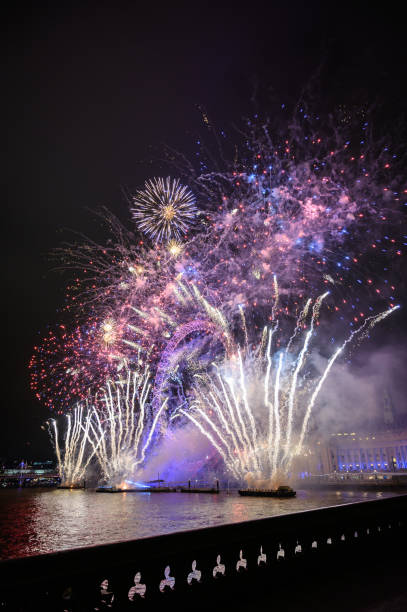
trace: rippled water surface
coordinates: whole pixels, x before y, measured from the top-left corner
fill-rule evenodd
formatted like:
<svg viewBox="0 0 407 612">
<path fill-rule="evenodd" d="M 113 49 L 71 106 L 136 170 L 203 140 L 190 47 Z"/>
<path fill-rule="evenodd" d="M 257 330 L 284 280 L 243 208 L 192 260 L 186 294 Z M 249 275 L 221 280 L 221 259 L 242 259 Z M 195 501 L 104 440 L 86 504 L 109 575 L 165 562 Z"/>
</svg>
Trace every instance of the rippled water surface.
<svg viewBox="0 0 407 612">
<path fill-rule="evenodd" d="M 254 498 L 239 497 L 238 492 L 222 493 L 218 495 L 193 493 L 123 493 L 111 494 L 80 490 L 0 489 L 0 558 L 4 559 L 132 539 L 184 530 L 261 518 L 288 513 L 395 495 L 388 492 L 315 492 L 297 491 L 297 497 L 292 499 Z"/>
</svg>

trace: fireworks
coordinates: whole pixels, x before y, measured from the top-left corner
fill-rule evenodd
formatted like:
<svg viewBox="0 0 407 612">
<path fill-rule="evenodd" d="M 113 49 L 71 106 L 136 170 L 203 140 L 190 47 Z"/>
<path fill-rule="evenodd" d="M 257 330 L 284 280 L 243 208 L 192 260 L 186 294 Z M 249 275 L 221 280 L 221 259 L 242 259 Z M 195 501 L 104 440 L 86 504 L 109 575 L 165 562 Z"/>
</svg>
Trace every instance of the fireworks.
<svg viewBox="0 0 407 612">
<path fill-rule="evenodd" d="M 344 350 L 364 338 L 371 327 L 396 309 L 396 264 L 407 238 L 400 232 L 401 175 L 397 153 L 370 141 L 366 122 L 358 127 L 340 124 L 340 131 L 300 107 L 283 138 L 264 120 L 248 121 L 241 141 L 232 147 L 241 153 L 228 163 L 221 151 L 222 162 L 210 167 L 199 149 L 199 171 L 172 154 L 180 179 L 150 179 L 132 200 L 131 213 L 137 226 L 150 240 L 140 240 L 110 213 L 104 213 L 111 237 L 103 246 L 90 240 L 61 248 L 62 267 L 72 270 L 65 311 L 69 319 L 56 334 L 49 333 L 36 348 L 31 364 L 32 387 L 40 401 L 60 412 L 70 411 L 77 401 L 91 402 L 87 443 L 107 482 L 116 483 L 140 466 L 155 438 L 189 419 L 207 436 L 237 479 L 254 472 L 270 479 L 280 470 L 289 471 L 295 456 L 301 454 L 321 387 Z M 319 346 L 338 346 L 338 338 L 348 338 L 327 356 L 325 370 L 316 374 L 310 362 L 318 331 Z M 326 311 L 320 328 L 319 313 L 322 305 Z M 140 372 L 140 354 L 145 370 Z"/>
<path fill-rule="evenodd" d="M 77 405 L 72 413 L 66 416 L 66 425 L 63 446 L 60 445 L 58 426 L 56 420 L 52 419 L 49 423 L 50 434 L 55 450 L 57 458 L 59 475 L 63 486 L 77 486 L 82 484 L 88 467 L 94 455 L 95 449 L 91 450 L 88 438 L 90 426 L 90 416 L 88 412 L 84 414 L 84 409 L 82 405 Z"/>
<path fill-rule="evenodd" d="M 297 352 L 293 354 L 289 349 L 293 342 L 294 334 L 285 348 L 280 346 L 278 350 L 273 350 L 273 337 L 278 325 L 266 330 L 267 346 L 265 353 L 248 351 L 243 357 L 239 349 L 236 356 L 217 369 L 216 375 L 197 376 L 194 392 L 195 397 L 188 408 L 180 407 L 177 416 L 182 415 L 192 422 L 208 439 L 222 457 L 230 474 L 240 481 L 245 479 L 258 486 L 275 485 L 280 477 L 287 479 L 294 459 L 302 453 L 310 417 L 320 390 L 336 360 L 350 342 L 366 334 L 367 330 L 392 313 L 397 307 L 371 317 L 352 333 L 348 338 L 331 356 L 318 376 L 309 377 L 306 360 L 310 358 L 310 344 L 322 302 L 328 294 L 318 297 L 313 307 L 309 330 L 303 334 Z M 304 310 L 297 321 L 296 331 L 304 318 Z"/>
<path fill-rule="evenodd" d="M 231 321 L 240 308 L 244 308 L 249 325 L 249 335 L 256 336 L 264 323 L 284 314 L 296 319 L 305 295 L 315 296 L 328 286 L 335 300 L 334 313 L 339 325 L 355 327 L 379 308 L 397 303 L 397 288 L 392 273 L 406 241 L 399 228 L 401 199 L 404 186 L 399 178 L 397 156 L 387 147 L 371 144 L 365 124 L 350 134 L 349 130 L 335 131 L 303 112 L 294 119 L 285 138 L 273 137 L 269 124 L 249 124 L 238 167 L 227 165 L 224 171 L 193 173 L 190 166 L 184 171 L 187 181 L 198 195 L 201 210 L 192 237 L 168 237 L 150 246 L 135 240 L 122 224 L 108 214 L 107 221 L 112 232 L 109 245 L 98 245 L 91 241 L 65 250 L 64 257 L 80 274 L 71 285 L 69 309 L 82 319 L 85 306 L 92 308 L 99 320 L 132 307 L 133 341 L 145 347 L 153 345 L 157 360 L 177 327 L 201 316 L 199 302 L 184 304 L 177 280 L 195 285 L 205 299 Z M 277 274 L 280 285 L 280 299 L 273 312 L 273 282 Z M 380 172 L 389 163 L 394 169 Z"/>
<path fill-rule="evenodd" d="M 37 398 L 50 408 L 62 414 L 69 410 L 78 402 L 85 401 L 89 395 L 103 384 L 108 376 L 122 369 L 127 364 L 126 347 L 131 348 L 123 342 L 119 343 L 117 338 L 121 324 L 108 318 L 99 323 L 97 319 L 89 320 L 85 325 L 75 326 L 73 330 L 67 330 L 66 325 L 61 325 L 56 332 L 49 332 L 35 348 L 35 352 L 30 361 L 31 381 L 31 387 Z M 136 353 L 133 347 L 131 353 L 133 357 Z"/>
<path fill-rule="evenodd" d="M 174 257 L 179 257 L 182 253 L 183 249 L 183 245 L 179 242 L 173 239 L 168 242 L 167 247 L 169 253 Z"/>
<path fill-rule="evenodd" d="M 144 367 L 135 372 L 128 371 L 127 375 L 115 381 L 109 380 L 96 397 L 91 412 L 87 435 L 93 452 L 98 460 L 103 480 L 113 486 L 118 485 L 134 474 L 135 470 L 144 463 L 147 450 L 151 443 L 162 413 L 166 405 L 166 400 L 160 405 L 155 415 L 150 414 L 148 400 L 151 388 L 149 368 Z"/>
<path fill-rule="evenodd" d="M 116 322 L 112 317 L 108 317 L 105 321 L 103 321 L 101 326 L 103 343 L 108 347 L 113 345 L 117 340 L 117 326 Z"/>
<path fill-rule="evenodd" d="M 190 190 L 185 186 L 181 185 L 179 180 L 168 177 L 166 179 L 158 178 L 146 181 L 144 190 L 137 192 L 133 199 L 132 214 L 135 221 L 140 230 L 157 242 L 168 242 L 173 239 L 179 240 L 186 234 L 189 227 L 193 222 L 196 216 L 195 198 Z"/>
<path fill-rule="evenodd" d="M 124 314 L 132 328 L 132 335 L 125 330 L 128 340 L 145 348 L 154 346 L 152 354 L 157 360 L 178 326 L 202 317 L 202 304 L 189 300 L 187 305 L 177 281 L 196 286 L 205 300 L 216 308 L 234 324 L 233 317 L 243 307 L 249 324 L 248 332 L 254 339 L 265 323 L 283 315 L 296 319 L 305 295 L 315 296 L 328 286 L 335 302 L 332 313 L 340 326 L 355 327 L 380 308 L 396 304 L 397 288 L 391 274 L 404 247 L 405 238 L 397 228 L 403 187 L 397 173 L 397 156 L 386 147 L 371 144 L 365 124 L 350 134 L 348 129 L 336 131 L 301 110 L 300 117 L 294 117 L 285 138 L 273 137 L 269 124 L 252 123 L 248 126 L 240 160 L 225 167 L 224 171 L 194 173 L 191 166 L 182 171 L 198 196 L 201 210 L 192 237 L 168 237 L 149 246 L 138 240 L 110 214 L 105 215 L 112 235 L 107 245 L 97 245 L 92 241 L 66 248 L 62 253 L 66 266 L 74 268 L 78 275 L 71 284 L 67 308 L 83 322 L 84 313 L 102 320 Z M 273 285 L 276 274 L 280 284 L 280 301 L 274 302 Z M 396 169 L 380 172 L 388 163 Z"/>
<path fill-rule="evenodd" d="M 167 402 L 163 402 L 154 415 L 151 409 L 150 394 L 151 388 L 149 368 L 141 365 L 137 371 L 126 371 L 118 380 L 108 380 L 104 387 L 86 402 L 86 409 L 83 404 L 78 404 L 71 413 L 65 417 L 66 421 L 63 446 L 60 443 L 57 422 L 53 418 L 49 423 L 50 434 L 55 449 L 61 481 L 64 486 L 76 486 L 82 482 L 93 459 L 97 462 L 102 480 L 113 486 L 121 484 L 144 463 L 147 450 L 151 444 L 159 422 Z"/>
</svg>

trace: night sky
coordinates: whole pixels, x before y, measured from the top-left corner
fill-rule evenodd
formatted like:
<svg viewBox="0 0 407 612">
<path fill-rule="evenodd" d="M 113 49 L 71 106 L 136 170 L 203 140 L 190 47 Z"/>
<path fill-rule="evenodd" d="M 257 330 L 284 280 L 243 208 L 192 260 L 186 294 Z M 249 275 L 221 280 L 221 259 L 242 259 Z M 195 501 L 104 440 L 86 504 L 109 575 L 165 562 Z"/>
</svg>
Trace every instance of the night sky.
<svg viewBox="0 0 407 612">
<path fill-rule="evenodd" d="M 3 168 L 5 204 L 3 250 L 3 330 L 2 425 L 0 429 L 0 458 L 28 458 L 53 456 L 47 435 L 40 427 L 49 414 L 33 397 L 29 388 L 28 362 L 40 332 L 59 321 L 58 309 L 63 303 L 65 277 L 53 271 L 48 252 L 72 236 L 70 229 L 97 238 L 100 230 L 91 211 L 105 204 L 123 219 L 127 219 L 127 205 L 121 189 L 140 187 L 148 177 L 160 171 L 156 162 L 149 166 L 152 145 L 157 151 L 163 142 L 191 155 L 194 149 L 194 134 L 203 128 L 199 106 L 203 106 L 216 124 L 226 128 L 251 110 L 250 98 L 257 87 L 290 104 L 320 68 L 321 105 L 328 110 L 333 105 L 379 103 L 384 124 L 406 113 L 406 67 L 405 22 L 389 2 L 372 9 L 370 3 L 338 3 L 316 2 L 193 2 L 151 3 L 103 2 L 16 3 L 14 11 L 3 17 L 3 57 L 6 61 L 2 96 L 6 141 Z"/>
</svg>

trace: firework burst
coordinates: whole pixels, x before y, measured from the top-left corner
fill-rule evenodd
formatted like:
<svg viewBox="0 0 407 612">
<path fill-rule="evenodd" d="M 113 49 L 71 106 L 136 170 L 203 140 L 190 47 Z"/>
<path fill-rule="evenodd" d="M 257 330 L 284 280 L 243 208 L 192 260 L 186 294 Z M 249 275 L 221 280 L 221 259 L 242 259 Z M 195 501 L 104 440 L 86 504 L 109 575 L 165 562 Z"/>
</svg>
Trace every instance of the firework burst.
<svg viewBox="0 0 407 612">
<path fill-rule="evenodd" d="M 34 353 L 30 361 L 31 387 L 37 398 L 49 408 L 62 415 L 71 410 L 74 404 L 85 400 L 105 382 L 106 378 L 113 375 L 124 367 L 138 355 L 134 347 L 122 342 L 123 329 L 127 332 L 127 325 L 120 320 L 108 316 L 100 321 L 96 318 L 87 321 L 86 324 L 69 329 L 63 324 L 54 332 L 50 331 L 34 349 Z"/>
<path fill-rule="evenodd" d="M 179 240 L 186 234 L 189 227 L 193 222 L 196 216 L 195 198 L 191 191 L 178 180 L 178 179 L 165 178 L 156 178 L 146 181 L 144 190 L 139 190 L 133 198 L 132 215 L 139 229 L 150 237 L 154 242 L 165 243 L 171 240 Z"/>
</svg>

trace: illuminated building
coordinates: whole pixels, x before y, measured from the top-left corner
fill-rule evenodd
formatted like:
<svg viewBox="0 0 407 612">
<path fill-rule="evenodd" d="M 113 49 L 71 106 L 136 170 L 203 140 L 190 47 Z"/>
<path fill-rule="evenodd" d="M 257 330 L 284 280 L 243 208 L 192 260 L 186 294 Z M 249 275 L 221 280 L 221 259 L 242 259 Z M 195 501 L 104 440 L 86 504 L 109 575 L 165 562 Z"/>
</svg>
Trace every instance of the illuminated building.
<svg viewBox="0 0 407 612">
<path fill-rule="evenodd" d="M 396 422 L 390 396 L 387 392 L 384 397 L 382 417 L 375 427 L 369 426 L 369 430 L 360 428 L 354 430 L 331 433 L 315 441 L 305 458 L 305 468 L 308 473 L 317 474 L 326 474 L 334 472 L 394 471 L 407 470 L 407 427 L 403 424 Z"/>
</svg>

